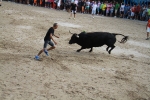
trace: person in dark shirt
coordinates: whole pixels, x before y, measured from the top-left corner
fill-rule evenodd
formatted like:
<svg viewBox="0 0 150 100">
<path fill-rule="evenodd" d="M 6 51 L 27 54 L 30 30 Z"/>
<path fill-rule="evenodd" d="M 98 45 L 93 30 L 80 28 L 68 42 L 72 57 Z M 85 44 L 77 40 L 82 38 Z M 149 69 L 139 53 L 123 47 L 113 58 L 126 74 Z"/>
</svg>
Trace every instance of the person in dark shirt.
<svg viewBox="0 0 150 100">
<path fill-rule="evenodd" d="M 71 4 L 71 14 L 69 20 L 72 16 L 73 13 L 74 15 L 74 20 L 75 18 L 76 11 L 77 9 L 77 5 L 75 3 L 75 2 Z"/>
<path fill-rule="evenodd" d="M 84 8 L 85 4 L 84 0 L 82 0 L 81 3 L 81 13 L 84 13 Z"/>
<path fill-rule="evenodd" d="M 35 56 L 35 59 L 38 60 L 40 59 L 39 55 L 44 51 L 47 56 L 49 55 L 48 52 L 48 51 L 56 48 L 55 45 L 58 43 L 54 40 L 53 36 L 57 37 L 55 38 L 60 38 L 54 34 L 54 30 L 57 29 L 58 25 L 59 24 L 55 23 L 54 22 L 53 27 L 49 28 L 49 29 L 46 34 L 44 38 L 44 46 L 42 50 L 39 51 L 41 52 L 37 53 L 39 54 Z M 48 43 L 51 47 L 49 49 L 45 49 L 47 48 L 47 45 Z M 53 41 L 53 42 L 52 43 L 52 41 Z"/>
</svg>

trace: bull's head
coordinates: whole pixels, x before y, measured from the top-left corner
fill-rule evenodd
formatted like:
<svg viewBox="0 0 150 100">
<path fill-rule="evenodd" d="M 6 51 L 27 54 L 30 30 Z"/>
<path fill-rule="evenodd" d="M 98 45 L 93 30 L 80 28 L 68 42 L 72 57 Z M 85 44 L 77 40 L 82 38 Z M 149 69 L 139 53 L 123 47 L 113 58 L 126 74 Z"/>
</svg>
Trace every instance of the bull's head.
<svg viewBox="0 0 150 100">
<path fill-rule="evenodd" d="M 78 39 L 79 39 L 79 35 L 75 33 L 72 33 L 69 31 L 72 35 L 71 40 L 70 38 L 69 44 L 72 44 L 77 43 Z"/>
</svg>

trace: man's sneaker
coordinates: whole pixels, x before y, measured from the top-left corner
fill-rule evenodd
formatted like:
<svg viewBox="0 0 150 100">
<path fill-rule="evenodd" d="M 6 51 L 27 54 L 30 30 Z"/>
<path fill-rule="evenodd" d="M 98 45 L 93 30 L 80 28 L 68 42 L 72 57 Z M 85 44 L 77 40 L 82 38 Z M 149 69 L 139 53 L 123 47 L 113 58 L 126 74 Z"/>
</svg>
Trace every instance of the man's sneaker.
<svg viewBox="0 0 150 100">
<path fill-rule="evenodd" d="M 45 50 L 44 51 L 47 56 L 49 56 L 48 52 L 49 51 Z"/>
<path fill-rule="evenodd" d="M 35 58 L 37 60 L 41 59 L 40 58 L 40 57 L 36 55 Z"/>
</svg>

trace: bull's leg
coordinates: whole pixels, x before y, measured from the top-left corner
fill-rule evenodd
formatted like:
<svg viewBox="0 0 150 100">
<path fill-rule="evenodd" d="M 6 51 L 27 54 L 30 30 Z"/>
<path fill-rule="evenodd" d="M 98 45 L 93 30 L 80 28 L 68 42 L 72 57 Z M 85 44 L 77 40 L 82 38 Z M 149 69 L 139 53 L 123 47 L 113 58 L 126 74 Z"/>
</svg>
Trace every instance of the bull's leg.
<svg viewBox="0 0 150 100">
<path fill-rule="evenodd" d="M 81 47 L 81 49 L 78 49 L 77 52 L 79 52 L 83 49 L 85 48 Z"/>
<path fill-rule="evenodd" d="M 93 51 L 93 47 L 92 46 L 89 52 L 92 52 Z"/>
<path fill-rule="evenodd" d="M 112 46 L 110 50 L 109 49 L 108 53 L 111 54 L 111 52 L 115 47 L 116 46 Z"/>
<path fill-rule="evenodd" d="M 107 52 L 109 48 L 109 45 L 106 49 Z"/>
</svg>

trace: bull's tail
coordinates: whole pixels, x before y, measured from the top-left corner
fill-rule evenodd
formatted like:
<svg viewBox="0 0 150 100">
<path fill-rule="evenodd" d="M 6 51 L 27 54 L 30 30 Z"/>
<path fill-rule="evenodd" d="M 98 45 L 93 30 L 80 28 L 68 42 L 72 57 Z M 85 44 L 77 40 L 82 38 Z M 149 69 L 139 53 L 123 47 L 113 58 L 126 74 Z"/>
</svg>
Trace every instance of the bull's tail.
<svg viewBox="0 0 150 100">
<path fill-rule="evenodd" d="M 124 36 L 121 41 L 119 41 L 117 42 L 123 43 L 127 42 L 127 41 L 129 37 L 122 34 L 111 33 L 115 36 L 118 35 Z"/>
</svg>

